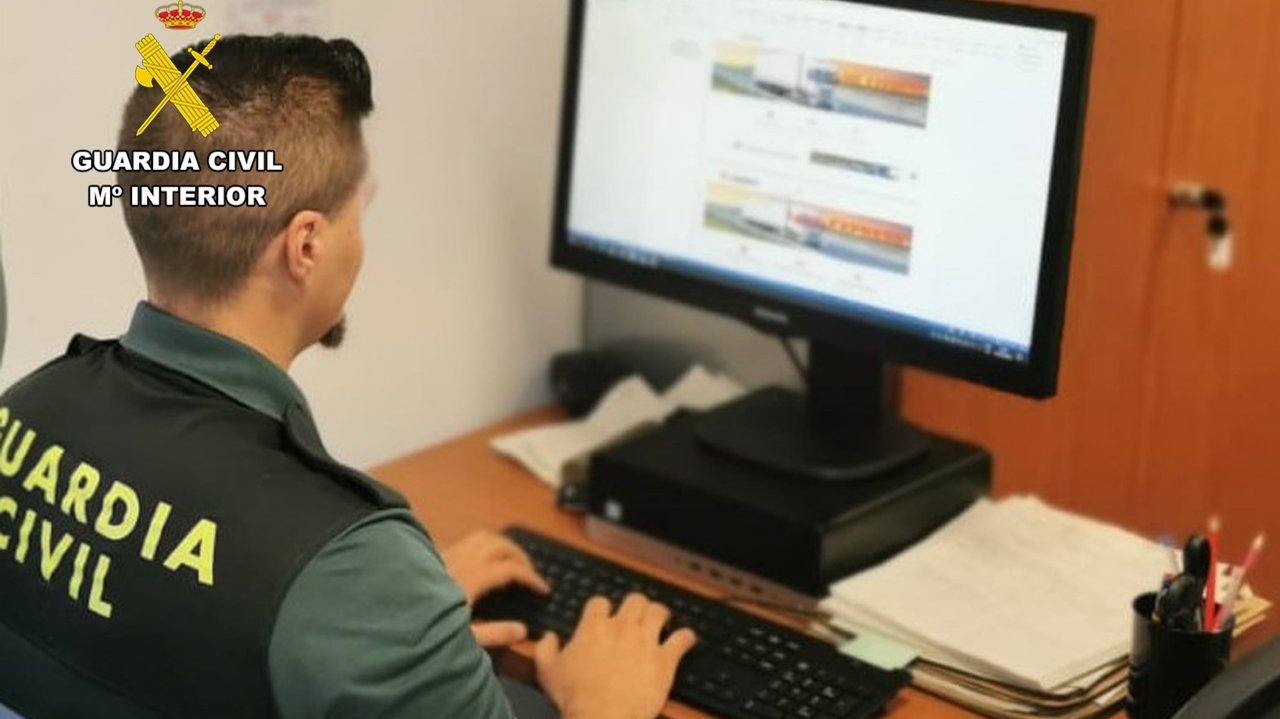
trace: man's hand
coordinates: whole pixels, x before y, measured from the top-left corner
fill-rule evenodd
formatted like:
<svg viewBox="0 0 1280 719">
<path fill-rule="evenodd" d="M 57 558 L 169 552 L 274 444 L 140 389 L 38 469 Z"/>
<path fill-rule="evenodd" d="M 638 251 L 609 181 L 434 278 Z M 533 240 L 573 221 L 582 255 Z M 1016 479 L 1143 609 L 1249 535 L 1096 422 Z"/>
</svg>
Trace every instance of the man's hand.
<svg viewBox="0 0 1280 719">
<path fill-rule="evenodd" d="M 480 598 L 491 591 L 515 584 L 543 594 L 550 593 L 550 586 L 537 572 L 527 554 L 511 540 L 493 532 L 477 532 L 441 551 L 446 569 L 463 590 L 469 608 Z M 527 628 L 519 621 L 472 623 L 472 630 L 478 643 L 486 647 L 505 646 L 523 641 L 527 636 Z"/>
<path fill-rule="evenodd" d="M 670 635 L 665 643 L 659 643 L 660 632 L 671 615 L 667 608 L 638 594 L 631 594 L 625 598 L 617 612 L 611 616 L 610 602 L 602 597 L 593 597 L 585 606 L 582 618 L 569 644 L 561 650 L 558 638 L 549 631 L 535 647 L 535 662 L 542 687 L 561 710 L 564 719 L 653 719 L 659 715 L 672 686 L 676 669 L 681 659 L 695 644 L 694 632 L 683 628 Z"/>
</svg>

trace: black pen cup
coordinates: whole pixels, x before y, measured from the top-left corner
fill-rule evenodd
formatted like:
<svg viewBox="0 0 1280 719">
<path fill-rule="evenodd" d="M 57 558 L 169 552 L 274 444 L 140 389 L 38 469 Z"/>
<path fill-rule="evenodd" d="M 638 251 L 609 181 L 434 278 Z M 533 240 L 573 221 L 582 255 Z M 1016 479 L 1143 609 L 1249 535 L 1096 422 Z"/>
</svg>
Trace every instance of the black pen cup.
<svg viewBox="0 0 1280 719">
<path fill-rule="evenodd" d="M 1155 592 L 1138 596 L 1133 602 L 1133 629 L 1127 707 L 1129 719 L 1170 719 L 1193 696 L 1228 665 L 1235 621 L 1229 621 L 1220 632 L 1191 632 L 1177 630 L 1168 625 L 1155 622 L 1152 617 L 1156 599 Z"/>
</svg>

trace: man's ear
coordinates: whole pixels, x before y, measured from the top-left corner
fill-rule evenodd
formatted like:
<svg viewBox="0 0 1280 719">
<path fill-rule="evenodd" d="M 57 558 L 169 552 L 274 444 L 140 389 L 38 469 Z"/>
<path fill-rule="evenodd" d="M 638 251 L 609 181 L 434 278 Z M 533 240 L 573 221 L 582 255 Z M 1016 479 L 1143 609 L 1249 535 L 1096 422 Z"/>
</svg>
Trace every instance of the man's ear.
<svg viewBox="0 0 1280 719">
<path fill-rule="evenodd" d="M 300 281 L 308 277 L 314 270 L 316 261 L 323 251 L 321 238 L 328 221 L 323 214 L 312 210 L 303 210 L 294 215 L 283 232 L 283 257 L 288 272 L 293 279 Z"/>
</svg>

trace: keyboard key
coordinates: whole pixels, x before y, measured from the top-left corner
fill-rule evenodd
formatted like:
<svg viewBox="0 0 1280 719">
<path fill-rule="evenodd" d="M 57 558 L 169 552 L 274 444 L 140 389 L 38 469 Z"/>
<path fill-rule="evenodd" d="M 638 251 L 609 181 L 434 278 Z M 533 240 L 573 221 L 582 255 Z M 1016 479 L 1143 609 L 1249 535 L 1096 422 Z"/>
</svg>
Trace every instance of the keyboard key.
<svg viewBox="0 0 1280 719">
<path fill-rule="evenodd" d="M 782 711 L 754 700 L 749 700 L 743 707 L 752 717 L 760 717 L 763 719 L 781 719 L 785 716 Z"/>
<path fill-rule="evenodd" d="M 842 698 L 834 703 L 830 708 L 829 712 L 838 717 L 846 716 L 850 714 L 855 710 L 857 705 L 850 698 Z"/>
</svg>

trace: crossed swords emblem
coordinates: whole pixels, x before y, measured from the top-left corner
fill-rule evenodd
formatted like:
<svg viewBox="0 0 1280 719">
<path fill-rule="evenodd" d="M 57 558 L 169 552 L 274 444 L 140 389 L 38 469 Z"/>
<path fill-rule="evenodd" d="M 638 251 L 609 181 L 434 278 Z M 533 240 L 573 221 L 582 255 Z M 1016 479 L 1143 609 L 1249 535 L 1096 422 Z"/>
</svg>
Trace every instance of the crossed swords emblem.
<svg viewBox="0 0 1280 719">
<path fill-rule="evenodd" d="M 206 57 L 220 39 L 220 35 L 215 35 L 201 53 L 190 47 L 188 51 L 194 59 L 186 71 L 179 75 L 177 68 L 153 35 L 149 34 L 135 45 L 143 60 L 143 65 L 135 68 L 135 78 L 142 87 L 152 87 L 157 79 L 165 93 L 164 97 L 138 129 L 135 136 L 140 136 L 167 105 L 173 104 L 190 126 L 193 132 L 198 131 L 206 137 L 218 128 L 219 124 L 189 84 L 188 80 L 194 71 L 201 65 L 211 70 L 213 66 Z"/>
</svg>

